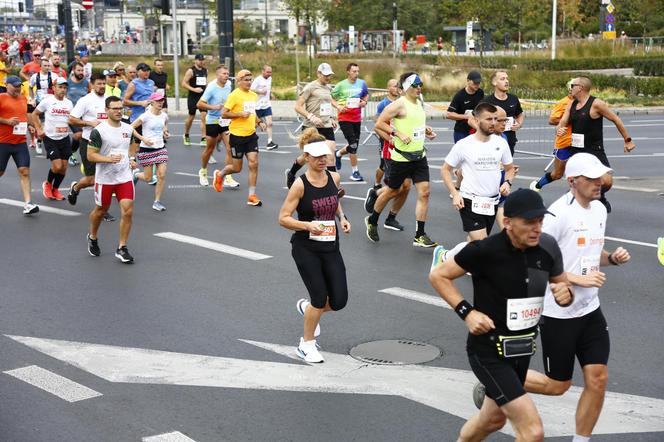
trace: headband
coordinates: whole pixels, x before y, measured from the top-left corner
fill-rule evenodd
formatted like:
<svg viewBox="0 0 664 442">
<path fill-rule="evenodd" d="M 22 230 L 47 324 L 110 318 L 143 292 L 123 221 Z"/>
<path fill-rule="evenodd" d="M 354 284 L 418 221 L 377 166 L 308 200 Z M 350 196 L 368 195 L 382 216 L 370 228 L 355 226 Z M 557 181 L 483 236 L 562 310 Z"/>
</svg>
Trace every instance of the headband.
<svg viewBox="0 0 664 442">
<path fill-rule="evenodd" d="M 404 92 L 408 90 L 413 84 L 419 83 L 421 86 L 422 82 L 420 78 L 417 74 L 413 74 L 411 75 L 405 79 L 402 85 Z"/>
</svg>

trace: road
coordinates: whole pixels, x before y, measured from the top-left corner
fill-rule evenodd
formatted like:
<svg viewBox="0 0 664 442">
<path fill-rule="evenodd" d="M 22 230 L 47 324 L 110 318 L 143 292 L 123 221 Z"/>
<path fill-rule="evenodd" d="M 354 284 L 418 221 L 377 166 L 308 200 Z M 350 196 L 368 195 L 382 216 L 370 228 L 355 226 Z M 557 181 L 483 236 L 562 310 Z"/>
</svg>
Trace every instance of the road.
<svg viewBox="0 0 664 442">
<path fill-rule="evenodd" d="M 412 194 L 398 219 L 408 227 L 406 232 L 381 231 L 380 244 L 371 243 L 365 238 L 362 203 L 368 184 L 347 182 L 350 166 L 346 160 L 341 174 L 348 196 L 341 201 L 354 229 L 341 243 L 348 274 L 351 300 L 343 311 L 324 316 L 320 341 L 327 363 L 311 367 L 293 356 L 303 325 L 294 303 L 307 294 L 290 255 L 289 233 L 277 225 L 277 213 L 285 195 L 283 170 L 290 165 L 298 150 L 286 132 L 297 127 L 293 121 L 275 124 L 276 152 L 261 152 L 258 194 L 264 203 L 261 208 L 246 206 L 246 171 L 236 176 L 242 189 L 220 193 L 199 186 L 196 176 L 201 148 L 181 145 L 182 119 L 171 122 L 170 160 L 163 214 L 151 210 L 153 187 L 139 183 L 129 247 L 137 262 L 124 266 L 112 256 L 117 243 L 117 223 L 104 223 L 99 233 L 102 257 L 92 259 L 86 251 L 87 214 L 94 205 L 91 191 L 82 191 L 78 205 L 44 200 L 38 190 L 49 165 L 44 158 L 32 158 L 33 200 L 43 207 L 38 215 L 27 219 L 12 202 L 20 199 L 16 171 L 12 163 L 0 181 L 0 215 L 2 254 L 0 314 L 0 441 L 119 441 L 404 440 L 454 440 L 465 419 L 475 411 L 470 397 L 473 381 L 465 354 L 465 327 L 450 309 L 442 308 L 427 280 L 431 251 L 411 247 L 415 198 Z M 658 441 L 664 439 L 664 344 L 661 337 L 663 269 L 656 260 L 655 238 L 664 235 L 664 154 L 661 115 L 624 117 L 638 149 L 625 156 L 616 129 L 605 127 L 608 155 L 615 169 L 616 187 L 608 194 L 614 209 L 607 226 L 607 248 L 627 247 L 633 258 L 628 265 L 606 269 L 608 282 L 601 292 L 602 307 L 610 326 L 612 343 L 607 404 L 593 441 Z M 460 220 L 440 182 L 438 169 L 451 146 L 451 123 L 434 121 L 439 138 L 428 149 L 433 182 L 427 231 L 433 239 L 451 247 L 463 239 Z M 423 365 L 393 367 L 362 365 L 347 355 L 353 346 L 370 341 L 402 338 L 429 343 L 442 350 L 442 356 Z M 517 163 L 522 167 L 516 185 L 526 187 L 531 178 L 540 176 L 549 159 L 538 154 L 548 153 L 552 131 L 542 119 L 530 118 L 519 136 Z M 550 440 L 568 440 L 573 431 L 576 390 L 560 398 L 536 398 Z M 361 149 L 360 171 L 369 181 L 378 162 L 374 139 Z M 566 191 L 563 182 L 549 185 L 541 194 L 549 204 Z M 458 284 L 468 298 L 472 294 L 470 280 L 466 277 Z M 512 440 L 510 428 L 490 440 Z M 80 173 L 73 169 L 65 180 L 66 185 Z M 573 385 L 583 385 L 577 366 Z M 531 366 L 542 369 L 539 353 Z"/>
</svg>

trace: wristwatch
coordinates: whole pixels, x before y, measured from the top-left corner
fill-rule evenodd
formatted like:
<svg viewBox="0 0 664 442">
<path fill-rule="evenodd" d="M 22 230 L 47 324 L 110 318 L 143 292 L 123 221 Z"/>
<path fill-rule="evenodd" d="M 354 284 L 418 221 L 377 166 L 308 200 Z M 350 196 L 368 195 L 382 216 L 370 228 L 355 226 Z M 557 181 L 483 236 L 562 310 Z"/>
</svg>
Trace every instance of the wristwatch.
<svg viewBox="0 0 664 442">
<path fill-rule="evenodd" d="M 623 141 L 627 143 L 632 142 L 632 138 L 630 137 L 627 138 Z"/>
<path fill-rule="evenodd" d="M 397 133 L 396 130 L 393 129 L 390 134 L 391 134 L 392 137 L 396 137 Z"/>
</svg>

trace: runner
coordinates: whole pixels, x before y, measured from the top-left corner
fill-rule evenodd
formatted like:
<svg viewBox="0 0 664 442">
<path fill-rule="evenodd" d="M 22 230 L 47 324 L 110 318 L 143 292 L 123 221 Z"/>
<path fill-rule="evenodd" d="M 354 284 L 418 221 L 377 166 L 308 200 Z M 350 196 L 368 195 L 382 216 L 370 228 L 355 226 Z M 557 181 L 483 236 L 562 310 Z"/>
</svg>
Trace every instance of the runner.
<svg viewBox="0 0 664 442">
<path fill-rule="evenodd" d="M 154 69 L 150 73 L 149 77 L 154 83 L 156 88 L 156 92 L 161 92 L 164 97 L 168 96 L 168 92 L 170 89 L 170 85 L 168 85 L 168 74 L 164 70 L 164 63 L 162 59 L 155 59 L 154 64 Z M 168 108 L 167 98 L 164 101 L 163 111 L 166 112 Z"/>
<path fill-rule="evenodd" d="M 455 121 L 453 137 L 455 143 L 471 134 L 471 128 L 468 124 L 468 120 L 472 117 L 472 112 L 484 97 L 484 91 L 480 87 L 482 79 L 479 71 L 472 71 L 468 73 L 466 86 L 457 92 L 454 96 L 447 109 L 446 118 Z"/>
<path fill-rule="evenodd" d="M 624 153 L 629 153 L 636 147 L 622 121 L 608 106 L 605 102 L 591 95 L 592 81 L 586 77 L 578 77 L 573 80 L 572 87 L 574 100 L 568 107 L 557 126 L 557 134 L 562 136 L 567 130 L 567 125 L 571 124 L 572 134 L 570 151 L 571 155 L 581 152 L 587 152 L 597 157 L 606 167 L 611 167 L 605 152 L 603 141 L 603 117 L 614 123 L 624 140 Z M 612 186 L 613 180 L 611 174 L 606 174 L 602 179 L 602 194 L 600 200 L 606 208 L 608 213 L 611 213 L 611 206 L 605 195 Z"/>
<path fill-rule="evenodd" d="M 185 73 L 181 83 L 182 87 L 188 90 L 188 96 L 187 100 L 188 108 L 188 115 L 185 121 L 183 139 L 185 147 L 191 145 L 189 134 L 197 109 L 197 104 L 201 97 L 207 84 L 208 71 L 205 67 L 205 56 L 202 54 L 195 54 L 194 65 L 188 69 Z M 201 130 L 202 136 L 200 144 L 204 146 L 207 144 L 206 137 L 206 112 L 201 111 Z"/>
<path fill-rule="evenodd" d="M 508 144 L 513 157 L 515 146 L 518 140 L 515 132 L 521 128 L 525 119 L 525 114 L 522 109 L 519 98 L 515 95 L 506 92 L 510 89 L 508 74 L 504 71 L 499 70 L 494 72 L 491 78 L 491 82 L 494 88 L 493 94 L 484 97 L 482 101 L 504 109 L 507 115 L 508 120 L 506 124 L 505 133 L 507 136 Z"/>
<path fill-rule="evenodd" d="M 438 244 L 431 240 L 425 232 L 425 224 L 427 217 L 430 190 L 429 175 L 429 170 L 424 143 L 425 138 L 432 141 L 436 136 L 431 127 L 426 126 L 426 116 L 420 100 L 423 84 L 419 76 L 413 72 L 408 72 L 401 75 L 400 82 L 403 96 L 385 108 L 379 117 L 375 127 L 383 133 L 391 136 L 394 146 L 389 163 L 388 181 L 386 190 L 380 194 L 375 202 L 372 214 L 365 218 L 366 232 L 368 239 L 373 242 L 378 242 L 379 238 L 377 226 L 380 214 L 389 200 L 397 196 L 399 190 L 406 179 L 411 179 L 415 185 L 418 195 L 416 206 L 416 231 L 412 246 L 421 247 L 434 247 Z"/>
<path fill-rule="evenodd" d="M 105 99 L 105 112 L 108 118 L 98 124 L 91 130 L 87 152 L 88 160 L 96 165 L 95 181 L 95 207 L 90 214 L 90 226 L 87 238 L 89 255 L 97 257 L 101 255 L 97 234 L 104 214 L 110 206 L 114 194 L 117 199 L 121 210 L 121 218 L 119 226 L 119 243 L 114 256 L 124 263 L 133 263 L 134 259 L 128 250 L 126 245 L 132 224 L 133 205 L 135 192 L 130 166 L 134 169 L 137 165 L 129 153 L 133 130 L 131 126 L 121 121 L 123 108 L 121 98 L 112 96 Z M 93 78 L 93 88 L 96 83 Z"/>
<path fill-rule="evenodd" d="M 91 62 L 89 62 L 89 53 L 87 50 L 79 52 L 81 65 L 82 63 L 84 67 L 84 77 L 89 81 L 91 81 L 91 77 L 93 72 L 93 67 Z"/>
<path fill-rule="evenodd" d="M 544 437 L 543 424 L 534 403 L 523 387 L 530 359 L 534 353 L 539 313 L 528 317 L 508 315 L 508 311 L 520 310 L 541 311 L 546 288 L 549 284 L 557 303 L 568 305 L 573 299 L 573 293 L 563 269 L 563 262 L 560 250 L 552 237 L 542 233 L 542 220 L 547 211 L 540 196 L 529 189 L 520 189 L 510 194 L 505 203 L 505 230 L 480 241 L 473 241 L 458 252 L 453 258 L 434 268 L 429 277 L 431 284 L 466 324 L 469 331 L 466 347 L 470 365 L 474 373 L 486 387 L 487 397 L 479 413 L 467 421 L 460 431 L 459 441 L 483 440 L 490 434 L 501 429 L 509 419 L 519 441 L 541 441 Z M 453 281 L 467 272 L 472 272 L 474 299 L 473 304 L 465 300 Z M 527 276 L 525 284 L 523 275 Z"/>
<path fill-rule="evenodd" d="M 323 313 L 341 310 L 347 305 L 348 291 L 345 265 L 339 249 L 339 238 L 335 216 L 340 220 L 340 228 L 348 235 L 351 231 L 351 226 L 341 207 L 338 196 L 340 177 L 338 173 L 326 170 L 327 158 L 329 147 L 324 136 L 317 134 L 315 128 L 308 128 L 303 133 L 300 139 L 308 166 L 307 171 L 299 177 L 291 187 L 279 213 L 279 224 L 287 229 L 295 231 L 291 239 L 293 258 L 311 299 L 300 299 L 295 306 L 304 319 L 303 334 L 297 348 L 297 354 L 307 362 L 321 363 L 325 360 L 318 350 L 315 337 L 321 333 L 319 323 Z M 295 210 L 298 215 L 297 220 L 292 216 Z"/>
<path fill-rule="evenodd" d="M 149 97 L 150 105 L 148 110 L 139 116 L 131 125 L 135 130 L 142 126 L 142 134 L 138 137 L 141 141 L 138 153 L 136 154 L 137 162 L 143 168 L 143 172 L 139 172 L 138 169 L 134 170 L 134 178 L 142 180 L 150 184 L 153 178 L 153 168 L 156 168 L 157 183 L 155 189 L 155 199 L 151 208 L 156 211 L 165 211 L 166 207 L 161 203 L 161 197 L 165 184 L 165 178 L 167 170 L 168 152 L 163 141 L 169 138 L 168 123 L 168 116 L 162 109 L 166 99 L 161 92 L 155 92 Z"/>
<path fill-rule="evenodd" d="M 377 121 L 379 116 L 386 106 L 398 99 L 400 95 L 399 84 L 398 79 L 390 79 L 387 83 L 387 95 L 378 103 L 376 114 L 373 121 Z M 381 187 L 384 175 L 386 159 L 383 155 L 384 147 L 386 141 L 389 145 L 390 138 L 384 139 L 379 135 L 379 154 L 380 162 L 375 174 L 375 182 L 373 187 L 376 191 Z M 389 159 L 388 155 L 387 159 Z"/>
<path fill-rule="evenodd" d="M 32 76 L 41 70 L 41 53 L 38 54 L 35 54 L 33 59 L 22 67 L 19 74 L 20 78 L 28 82 Z"/>
<path fill-rule="evenodd" d="M 201 155 L 201 168 L 198 173 L 200 186 L 209 186 L 207 171 L 207 165 L 216 147 L 220 141 L 224 143 L 226 155 L 225 162 L 226 166 L 232 164 L 232 160 L 229 139 L 229 128 L 230 120 L 221 118 L 222 109 L 232 90 L 230 81 L 228 68 L 223 65 L 219 65 L 215 70 L 216 74 L 216 80 L 208 85 L 197 105 L 201 112 L 207 113 L 206 120 L 206 130 L 205 130 L 207 145 Z M 237 188 L 241 185 L 233 179 L 232 175 L 229 174 L 225 176 L 224 185 L 231 188 Z"/>
<path fill-rule="evenodd" d="M 54 88 L 54 95 L 48 95 L 41 101 L 32 114 L 32 122 L 36 129 L 37 137 L 43 139 L 47 157 L 52 162 L 48 173 L 47 180 L 42 183 L 42 194 L 46 200 L 56 200 L 60 201 L 66 199 L 59 190 L 67 170 L 68 160 L 71 155 L 72 149 L 70 138 L 71 131 L 68 122 L 70 114 L 74 107 L 71 101 L 65 97 L 67 90 L 68 80 L 62 77 L 57 77 Z M 45 121 L 43 127 L 40 120 L 43 114 Z"/>
<path fill-rule="evenodd" d="M 256 196 L 256 187 L 258 172 L 258 137 L 256 133 L 257 119 L 255 108 L 258 95 L 250 90 L 252 75 L 250 71 L 242 69 L 236 76 L 236 89 L 230 94 L 225 102 L 222 112 L 222 118 L 231 120 L 229 126 L 230 134 L 229 141 L 231 149 L 232 162 L 221 170 L 214 170 L 214 187 L 217 192 L 221 192 L 223 188 L 222 184 L 226 175 L 241 172 L 243 165 L 243 156 L 247 157 L 249 169 L 248 182 L 248 194 L 247 205 L 262 206 L 262 201 Z M 258 125 L 265 131 L 265 123 L 259 120 Z"/>
<path fill-rule="evenodd" d="M 332 91 L 333 105 L 338 110 L 338 115 L 339 125 L 348 143 L 345 147 L 336 152 L 336 166 L 337 170 L 341 170 L 341 157 L 349 153 L 352 169 L 352 173 L 349 178 L 354 181 L 362 181 L 364 180 L 359 171 L 357 163 L 357 152 L 359 145 L 361 132 L 362 110 L 365 107 L 369 97 L 368 89 L 365 81 L 358 78 L 360 70 L 356 63 L 349 63 L 346 69 L 347 75 L 347 79 L 337 83 Z"/>
<path fill-rule="evenodd" d="M 40 71 L 32 75 L 29 81 L 30 95 L 34 100 L 37 106 L 45 96 L 53 93 L 53 86 L 57 77 L 57 76 L 50 71 L 51 67 L 51 62 L 45 58 L 41 58 Z"/>
<path fill-rule="evenodd" d="M 88 94 L 89 81 L 84 78 L 83 65 L 79 63 L 74 64 L 68 79 L 67 86 L 67 98 L 71 101 L 74 106 L 77 104 L 78 100 Z M 75 153 L 78 151 L 80 143 L 82 131 L 81 127 L 69 124 L 72 132 L 72 154 L 69 159 L 69 164 L 75 167 L 78 163 Z"/>
<path fill-rule="evenodd" d="M 110 69 L 111 70 L 104 70 L 103 73 L 105 77 L 106 82 L 105 91 L 105 97 L 114 96 L 119 97 L 117 98 L 122 98 L 122 92 L 118 84 L 118 75 L 114 70 Z"/>
<path fill-rule="evenodd" d="M 9 64 L 7 54 L 4 50 L 0 50 L 0 93 L 7 93 L 6 82 L 7 75 L 11 73 L 11 71 L 7 65 Z"/>
<path fill-rule="evenodd" d="M 333 152 L 336 145 L 334 131 L 337 127 L 337 121 L 332 112 L 332 102 L 330 82 L 334 73 L 328 63 L 321 63 L 317 69 L 317 79 L 305 85 L 297 99 L 294 111 L 304 118 L 303 125 L 303 131 L 314 126 L 320 134 L 325 137 L 331 153 L 328 157 L 328 170 L 335 171 Z M 290 169 L 286 169 L 286 184 L 289 189 L 295 180 L 297 172 L 305 163 L 305 155 L 298 156 Z"/>
<path fill-rule="evenodd" d="M 65 68 L 61 66 L 61 58 L 59 54 L 55 53 L 50 57 L 51 65 L 51 72 L 58 76 L 66 79 L 67 77 L 67 72 Z"/>
<path fill-rule="evenodd" d="M 258 99 L 256 111 L 257 117 L 265 122 L 267 129 L 268 141 L 266 146 L 266 150 L 273 150 L 278 148 L 278 144 L 274 143 L 272 139 L 272 114 L 271 101 L 274 97 L 271 91 L 272 81 L 272 67 L 268 65 L 264 65 L 262 69 L 262 73 L 254 79 L 250 89 L 258 95 Z"/>
<path fill-rule="evenodd" d="M 139 63 L 137 66 L 138 77 L 132 80 L 128 86 L 124 96 L 123 104 L 129 107 L 131 112 L 129 119 L 132 124 L 146 109 L 149 104 L 149 98 L 155 90 L 155 83 L 149 79 L 151 68 L 145 63 Z M 138 145 L 138 140 L 133 141 Z"/>
<path fill-rule="evenodd" d="M 21 93 L 22 82 L 20 78 L 12 75 L 6 79 L 7 92 L 0 94 L 0 176 L 4 175 L 10 157 L 14 160 L 19 176 L 19 182 L 24 201 L 23 213 L 28 216 L 39 212 L 39 207 L 31 202 L 30 193 L 31 189 L 30 172 L 30 157 L 26 141 L 26 134 L 28 130 L 28 108 L 27 99 Z"/>
</svg>

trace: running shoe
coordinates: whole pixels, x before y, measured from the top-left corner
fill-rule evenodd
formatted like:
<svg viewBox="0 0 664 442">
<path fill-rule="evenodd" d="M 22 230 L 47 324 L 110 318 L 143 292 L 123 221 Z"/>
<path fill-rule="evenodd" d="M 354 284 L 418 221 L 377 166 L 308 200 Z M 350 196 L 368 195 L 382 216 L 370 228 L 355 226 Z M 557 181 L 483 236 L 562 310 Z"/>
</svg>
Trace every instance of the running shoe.
<svg viewBox="0 0 664 442">
<path fill-rule="evenodd" d="M 360 181 L 364 181 L 364 179 L 359 172 L 360 171 L 353 171 L 349 178 L 350 178 L 350 180 L 358 182 Z"/>
<path fill-rule="evenodd" d="M 429 248 L 437 246 L 438 244 L 430 239 L 426 234 L 421 235 L 421 236 L 414 238 L 413 242 L 413 246 L 427 248 Z"/>
<path fill-rule="evenodd" d="M 285 169 L 284 173 L 286 177 L 286 185 L 288 189 L 290 189 L 294 182 L 296 178 L 294 174 L 291 173 L 291 169 L 290 168 L 286 168 L 288 169 Z"/>
<path fill-rule="evenodd" d="M 214 177 L 213 182 L 213 186 L 215 190 L 215 191 L 220 192 L 223 190 L 223 187 L 222 172 L 218 169 L 214 171 L 213 176 Z"/>
<path fill-rule="evenodd" d="M 384 223 L 384 228 L 391 230 L 398 231 L 404 231 L 405 227 L 399 223 L 396 219 L 397 218 L 391 218 L 387 217 Z"/>
<path fill-rule="evenodd" d="M 478 382 L 474 385 L 473 392 L 473 401 L 475 405 L 478 409 L 481 409 L 484 401 L 485 395 L 485 386 L 479 382 Z"/>
<path fill-rule="evenodd" d="M 538 180 L 534 180 L 530 183 L 529 187 L 531 191 L 532 190 L 536 192 L 541 192 L 542 189 L 538 187 L 537 188 Z"/>
<path fill-rule="evenodd" d="M 190 137 L 187 135 L 183 135 L 183 142 L 184 146 L 190 146 L 191 144 Z"/>
<path fill-rule="evenodd" d="M 208 178 L 207 173 L 207 169 L 200 169 L 198 173 L 199 177 L 199 183 L 200 185 L 205 187 L 209 186 Z"/>
<path fill-rule="evenodd" d="M 659 237 L 657 243 L 658 248 L 657 250 L 657 254 L 660 264 L 664 266 L 664 237 Z"/>
<path fill-rule="evenodd" d="M 155 200 L 153 203 L 152 208 L 153 210 L 158 211 L 165 211 L 166 209 L 166 208 L 159 200 Z"/>
<path fill-rule="evenodd" d="M 48 181 L 44 181 L 42 184 L 42 194 L 46 200 L 53 200 L 55 199 L 53 194 L 52 185 Z"/>
<path fill-rule="evenodd" d="M 304 316 L 305 309 L 310 305 L 310 301 L 303 298 L 297 301 L 296 306 L 297 310 L 301 316 Z M 320 324 L 317 324 L 316 328 L 314 332 L 314 337 L 318 337 L 321 333 Z"/>
<path fill-rule="evenodd" d="M 436 266 L 437 268 L 437 266 L 445 261 L 446 257 L 447 250 L 442 246 L 438 245 L 434 249 L 432 257 L 432 261 L 430 269 L 430 271 L 433 271 Z"/>
<path fill-rule="evenodd" d="M 138 173 L 142 172 L 139 170 L 141 169 L 132 169 L 132 179 L 135 186 L 139 180 Z"/>
<path fill-rule="evenodd" d="M 240 187 L 240 183 L 234 180 L 231 174 L 224 176 L 224 186 L 233 189 L 237 189 Z"/>
<path fill-rule="evenodd" d="M 301 337 L 299 345 L 297 348 L 297 354 L 303 359 L 307 362 L 312 363 L 320 363 L 324 362 L 324 358 L 317 349 L 316 340 L 309 341 L 305 341 Z"/>
<path fill-rule="evenodd" d="M 612 207 L 610 203 L 606 198 L 605 196 L 602 196 L 599 200 L 605 207 L 607 211 L 607 213 L 611 213 L 612 209 Z"/>
<path fill-rule="evenodd" d="M 208 164 L 217 164 L 217 160 L 212 156 L 214 155 L 211 155 L 208 161 Z"/>
<path fill-rule="evenodd" d="M 247 204 L 253 206 L 262 206 L 262 201 L 258 198 L 256 194 L 252 194 L 251 196 L 250 194 L 247 200 Z"/>
<path fill-rule="evenodd" d="M 153 173 L 151 180 L 147 183 L 150 185 L 154 186 L 158 183 L 158 179 L 156 175 L 154 174 Z"/>
<path fill-rule="evenodd" d="M 278 148 L 278 144 L 277 144 L 272 141 L 270 141 L 266 146 L 266 150 L 271 151 L 269 150 L 274 150 Z"/>
<path fill-rule="evenodd" d="M 132 263 L 134 262 L 134 258 L 133 257 L 129 252 L 126 246 L 121 246 L 123 247 L 118 248 L 115 253 L 115 257 L 119 259 L 122 262 L 128 264 L 128 263 Z"/>
<path fill-rule="evenodd" d="M 77 166 L 78 164 L 78 160 L 74 154 L 73 154 L 69 157 L 68 161 L 68 164 L 73 167 Z"/>
<path fill-rule="evenodd" d="M 30 215 L 35 214 L 39 212 L 39 206 L 31 202 L 27 202 L 24 204 L 23 213 L 25 215 Z"/>
<path fill-rule="evenodd" d="M 41 155 L 43 154 L 43 150 L 42 143 L 40 140 L 37 140 L 35 144 L 35 151 L 36 155 Z"/>
<path fill-rule="evenodd" d="M 68 201 L 71 205 L 76 205 L 77 199 L 79 192 L 75 190 L 75 187 L 78 182 L 77 181 L 73 181 L 70 186 L 69 192 L 67 197 Z"/>
<path fill-rule="evenodd" d="M 92 239 L 89 233 L 88 233 L 86 237 L 87 239 L 87 245 L 88 251 L 91 256 L 98 257 L 101 255 L 101 251 L 97 239 Z"/>
<path fill-rule="evenodd" d="M 367 237 L 370 241 L 375 243 L 379 241 L 379 236 L 378 232 L 377 225 L 369 223 L 369 216 L 368 216 L 364 218 L 364 220 L 366 228 L 366 233 Z"/>
<path fill-rule="evenodd" d="M 206 146 L 207 142 L 206 143 L 206 138 L 204 137 L 202 137 L 200 142 L 200 146 Z"/>
<path fill-rule="evenodd" d="M 64 200 L 66 199 L 64 195 L 60 192 L 58 188 L 52 188 L 52 194 L 55 200 L 60 201 Z"/>
<path fill-rule="evenodd" d="M 341 170 L 342 166 L 341 156 L 337 156 L 335 152 L 335 164 L 337 171 Z"/>
<path fill-rule="evenodd" d="M 367 191 L 366 197 L 364 203 L 364 207 L 366 212 L 371 214 L 373 211 L 375 203 L 378 197 L 377 190 L 374 188 L 369 188 Z"/>
<path fill-rule="evenodd" d="M 116 218 L 108 212 L 103 215 L 103 220 L 107 222 L 112 222 L 116 221 Z"/>
</svg>

